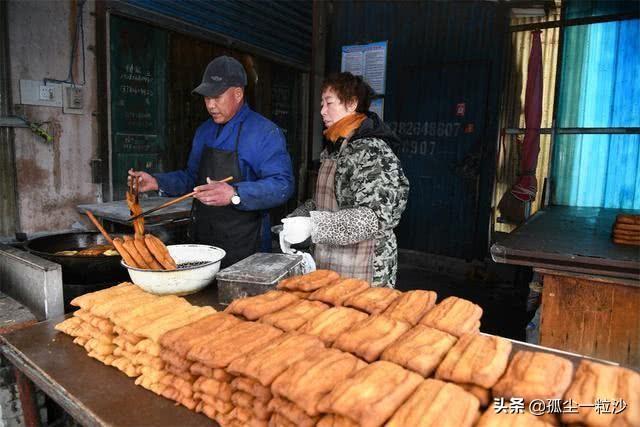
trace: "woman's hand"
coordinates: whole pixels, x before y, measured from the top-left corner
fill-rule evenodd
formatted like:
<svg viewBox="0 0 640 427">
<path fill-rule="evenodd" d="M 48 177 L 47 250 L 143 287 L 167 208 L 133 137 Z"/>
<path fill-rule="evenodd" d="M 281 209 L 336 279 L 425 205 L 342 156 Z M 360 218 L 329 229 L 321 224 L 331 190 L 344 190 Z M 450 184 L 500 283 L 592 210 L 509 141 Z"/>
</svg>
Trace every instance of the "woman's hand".
<svg viewBox="0 0 640 427">
<path fill-rule="evenodd" d="M 213 206 L 226 206 L 230 204 L 232 196 L 235 194 L 235 188 L 226 183 L 214 181 L 207 178 L 207 184 L 199 186 L 194 188 L 195 193 L 194 197 L 206 205 Z"/>
<path fill-rule="evenodd" d="M 282 233 L 287 242 L 293 244 L 297 244 L 303 242 L 311 237 L 312 227 L 312 221 L 310 217 L 297 216 L 299 217 L 284 218 L 282 219 L 283 227 Z"/>
<path fill-rule="evenodd" d="M 146 172 L 142 171 L 135 171 L 131 168 L 128 172 L 128 182 L 133 179 L 138 179 L 138 192 L 157 191 L 159 188 L 158 183 L 155 177 Z"/>
</svg>

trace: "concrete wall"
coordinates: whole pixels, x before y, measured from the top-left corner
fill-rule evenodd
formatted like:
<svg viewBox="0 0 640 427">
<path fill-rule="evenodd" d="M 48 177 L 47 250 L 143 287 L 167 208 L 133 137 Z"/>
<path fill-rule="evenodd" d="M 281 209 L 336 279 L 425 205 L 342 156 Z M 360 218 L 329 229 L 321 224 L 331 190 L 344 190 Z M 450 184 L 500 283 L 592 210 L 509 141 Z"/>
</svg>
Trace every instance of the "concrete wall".
<svg viewBox="0 0 640 427">
<path fill-rule="evenodd" d="M 87 0 L 83 12 L 84 26 L 86 83 L 84 87 L 84 106 L 82 115 L 64 114 L 61 108 L 25 105 L 20 105 L 19 79 L 40 80 L 47 78 L 63 80 L 67 78 L 71 53 L 72 40 L 75 33 L 77 1 L 9 0 L 8 8 L 11 87 L 15 113 L 35 122 L 51 122 L 46 126 L 54 136 L 53 142 L 48 142 L 24 128 L 17 128 L 15 132 L 15 149 L 17 176 L 18 210 L 22 230 L 28 234 L 40 231 L 69 229 L 80 217 L 75 210 L 76 205 L 82 203 L 94 203 L 102 200 L 101 187 L 91 182 L 90 159 L 99 157 L 97 119 L 92 115 L 97 109 L 96 63 L 94 51 L 95 45 L 95 3 Z M 80 47 L 74 66 L 74 74 L 76 82 L 82 83 L 82 65 Z"/>
</svg>

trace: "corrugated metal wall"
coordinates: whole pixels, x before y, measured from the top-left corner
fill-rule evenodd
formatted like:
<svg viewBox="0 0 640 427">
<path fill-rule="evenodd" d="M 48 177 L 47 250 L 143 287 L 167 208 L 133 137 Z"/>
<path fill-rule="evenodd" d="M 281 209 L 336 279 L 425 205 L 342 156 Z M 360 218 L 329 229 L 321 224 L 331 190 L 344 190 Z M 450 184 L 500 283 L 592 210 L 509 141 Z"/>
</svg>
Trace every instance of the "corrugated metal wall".
<svg viewBox="0 0 640 427">
<path fill-rule="evenodd" d="M 186 0 L 127 0 L 129 4 L 167 16 L 175 18 L 194 25 L 235 39 L 281 55 L 300 65 L 308 67 L 311 59 L 312 1 L 308 0 L 285 1 L 287 0 L 224 0 L 208 1 Z"/>
<path fill-rule="evenodd" d="M 505 73 L 500 128 L 525 128 L 524 109 L 528 65 L 531 47 L 531 31 L 511 32 L 509 50 L 505 56 Z M 498 152 L 495 187 L 493 200 L 494 212 L 494 231 L 511 232 L 516 225 L 496 222 L 499 214 L 497 206 L 502 197 L 516 181 L 520 161 L 518 139 L 522 139 L 524 135 L 505 135 L 500 138 Z M 543 103 L 541 127 L 546 129 L 552 127 L 559 34 L 560 28 L 542 29 L 541 39 L 542 45 L 543 79 Z M 540 135 L 540 150 L 536 172 L 538 184 L 538 193 L 530 208 L 532 214 L 539 210 L 542 203 L 542 193 L 545 179 L 550 174 L 550 157 L 551 135 Z M 511 18 L 511 26 L 560 20 L 559 9 L 547 17 L 537 18 Z"/>
<path fill-rule="evenodd" d="M 566 27 L 562 77 L 562 92 L 559 97 L 558 127 L 640 127 L 640 62 L 638 54 L 640 50 L 640 27 L 636 20 L 611 23 Z M 536 174 L 539 185 L 537 198 L 532 205 L 532 214 L 540 208 L 545 176 L 552 182 L 551 203 L 578 206 L 600 206 L 626 208 L 640 208 L 640 135 L 558 135 L 551 154 L 550 135 L 541 135 L 541 147 Z M 530 32 L 513 32 L 505 81 L 501 128 L 524 128 L 523 110 L 526 86 L 528 60 L 531 43 Z M 544 76 L 543 114 L 541 127 L 552 128 L 559 33 L 559 28 L 543 29 L 542 37 Z M 494 199 L 494 206 L 515 181 L 519 162 L 517 137 L 507 135 L 500 142 Z M 638 2 L 606 1 L 570 1 L 566 1 L 566 19 L 638 11 Z M 546 18 L 513 18 L 510 25 L 517 25 L 560 20 L 559 9 Z M 509 232 L 515 225 L 497 223 L 498 210 L 494 208 L 494 230 Z"/>
<path fill-rule="evenodd" d="M 640 19 L 569 27 L 565 29 L 565 46 L 562 63 L 562 75 L 558 105 L 558 127 L 599 127 L 603 128 L 626 127 L 640 127 L 640 33 Z M 640 135 L 591 135 L 561 135 L 554 145 L 553 179 L 554 187 L 552 203 L 561 205 L 640 209 Z"/>
<path fill-rule="evenodd" d="M 502 55 L 508 24 L 508 17 L 499 4 L 491 2 L 449 2 L 342 1 L 333 3 L 328 17 L 327 72 L 340 71 L 341 47 L 345 45 L 387 40 L 389 44 L 384 119 L 397 131 L 403 142 L 394 149 L 400 158 L 411 185 L 409 204 L 397 232 L 400 247 L 466 259 L 483 258 L 486 253 L 489 226 L 498 126 L 498 103 Z M 466 109 L 464 117 L 456 116 L 456 105 L 464 102 Z"/>
</svg>

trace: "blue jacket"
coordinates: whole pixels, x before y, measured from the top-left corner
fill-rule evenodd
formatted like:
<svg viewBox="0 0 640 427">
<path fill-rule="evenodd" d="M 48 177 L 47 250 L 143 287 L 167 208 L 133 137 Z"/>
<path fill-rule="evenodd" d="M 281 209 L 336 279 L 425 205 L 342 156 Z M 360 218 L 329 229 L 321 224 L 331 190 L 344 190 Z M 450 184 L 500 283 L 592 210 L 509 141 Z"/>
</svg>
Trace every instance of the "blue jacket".
<svg viewBox="0 0 640 427">
<path fill-rule="evenodd" d="M 186 169 L 165 173 L 155 174 L 160 190 L 170 196 L 178 196 L 192 191 L 196 184 L 201 154 L 205 146 L 233 152 L 240 123 L 244 122 L 238 148 L 238 153 L 241 172 L 244 180 L 233 184 L 242 202 L 236 208 L 242 210 L 263 210 L 263 250 L 271 250 L 270 225 L 267 210 L 283 204 L 294 194 L 294 180 L 290 156 L 287 151 L 284 135 L 277 125 L 252 110 L 245 104 L 228 123 L 223 126 L 216 139 L 219 125 L 209 119 L 199 126 L 194 136 Z"/>
</svg>

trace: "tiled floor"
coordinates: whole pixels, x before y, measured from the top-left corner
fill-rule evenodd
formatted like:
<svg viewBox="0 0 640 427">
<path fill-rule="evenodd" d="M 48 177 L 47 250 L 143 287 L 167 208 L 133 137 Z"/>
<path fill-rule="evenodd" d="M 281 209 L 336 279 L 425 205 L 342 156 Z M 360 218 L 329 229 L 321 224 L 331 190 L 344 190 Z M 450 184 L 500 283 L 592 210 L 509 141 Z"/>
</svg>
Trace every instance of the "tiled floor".
<svg viewBox="0 0 640 427">
<path fill-rule="evenodd" d="M 396 288 L 402 291 L 414 289 L 427 289 L 437 292 L 439 301 L 449 296 L 455 296 L 467 299 L 483 307 L 483 316 L 481 320 L 481 330 L 484 332 L 524 341 L 525 337 L 525 327 L 534 314 L 526 312 L 526 304 L 529 291 L 526 280 L 515 280 L 511 283 L 494 280 L 490 281 L 478 279 L 458 279 L 431 272 L 414 266 L 400 264 L 399 268 Z"/>
</svg>

